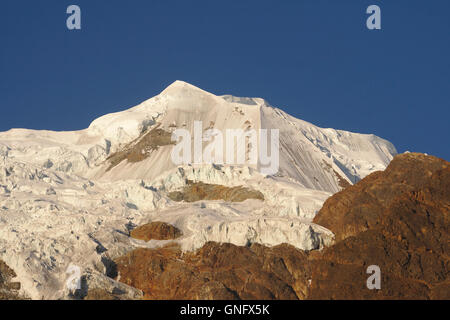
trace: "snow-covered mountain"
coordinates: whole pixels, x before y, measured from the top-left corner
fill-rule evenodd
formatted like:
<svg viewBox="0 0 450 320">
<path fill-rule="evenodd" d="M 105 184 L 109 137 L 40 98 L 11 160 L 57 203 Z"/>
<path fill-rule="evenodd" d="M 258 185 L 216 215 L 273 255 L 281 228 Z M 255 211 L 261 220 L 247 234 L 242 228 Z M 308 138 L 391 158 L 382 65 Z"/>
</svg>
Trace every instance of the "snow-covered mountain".
<svg viewBox="0 0 450 320">
<path fill-rule="evenodd" d="M 184 82 L 176 81 L 160 94 L 129 110 L 106 115 L 92 122 L 88 129 L 72 132 L 61 132 L 14 129 L 0 134 L 0 258 L 15 270 L 26 294 L 33 298 L 62 298 L 67 296 L 66 271 L 70 264 L 79 266 L 89 281 L 100 281 L 116 287 L 120 285 L 105 276 L 109 260 L 138 246 L 151 247 L 163 245 L 164 241 L 141 242 L 127 237 L 130 227 L 152 221 L 163 221 L 178 227 L 184 234 L 178 241 L 185 251 L 201 247 L 207 241 L 218 241 L 244 245 L 253 242 L 274 245 L 286 242 L 307 250 L 318 248 L 332 239 L 331 231 L 310 222 L 326 199 L 347 184 L 352 184 L 374 171 L 385 169 L 397 151 L 392 144 L 376 136 L 322 128 L 295 118 L 269 105 L 264 99 L 214 95 Z M 201 163 L 177 166 L 170 156 L 174 146 L 170 136 L 176 129 L 184 129 L 193 134 L 195 121 L 202 121 L 204 133 L 207 129 L 279 130 L 279 170 L 274 176 L 261 173 L 261 158 L 254 164 L 235 165 Z M 222 201 L 176 202 L 169 196 L 170 192 L 181 190 L 189 181 L 200 182 L 230 187 L 241 186 L 262 192 L 265 201 L 251 199 L 237 203 Z"/>
</svg>

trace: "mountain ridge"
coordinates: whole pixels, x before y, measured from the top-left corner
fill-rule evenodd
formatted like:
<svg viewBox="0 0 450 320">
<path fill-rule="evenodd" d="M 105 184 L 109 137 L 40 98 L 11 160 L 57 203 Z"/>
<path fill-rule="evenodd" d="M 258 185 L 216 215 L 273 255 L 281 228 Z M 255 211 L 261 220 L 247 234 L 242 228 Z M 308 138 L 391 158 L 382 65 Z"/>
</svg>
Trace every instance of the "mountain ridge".
<svg viewBox="0 0 450 320">
<path fill-rule="evenodd" d="M 123 111 L 105 115 L 92 121 L 88 128 L 77 131 L 61 132 L 15 129 L 0 134 L 0 144 L 10 149 L 9 155 L 15 154 L 20 155 L 8 141 L 16 139 L 20 141 L 22 150 L 29 146 L 31 154 L 38 151 L 41 158 L 27 157 L 26 152 L 22 154 L 24 160 L 38 165 L 49 160 L 54 163 L 61 162 L 60 169 L 75 173 L 85 177 L 98 179 L 104 176 L 111 180 L 116 176 L 120 179 L 128 174 L 123 168 L 109 174 L 105 174 L 109 167 L 106 160 L 114 152 L 119 151 L 146 131 L 159 126 L 169 132 L 176 128 L 185 128 L 192 132 L 193 121 L 203 121 L 205 129 L 209 126 L 224 131 L 228 129 L 281 129 L 280 174 L 300 182 L 304 187 L 331 192 L 340 190 L 338 178 L 332 174 L 323 174 L 322 164 L 326 162 L 343 179 L 350 183 L 356 182 L 371 172 L 384 169 L 397 152 L 392 144 L 385 140 L 372 135 L 360 134 L 339 130 L 319 128 L 305 121 L 297 119 L 280 110 L 269 105 L 263 98 L 226 98 L 214 95 L 185 82 L 177 80 L 158 95 L 145 101 L 134 107 Z M 170 151 L 163 147 L 161 150 L 153 153 L 150 160 L 145 163 L 144 167 L 157 165 L 156 174 L 176 168 L 168 161 L 162 166 L 157 159 L 169 159 Z M 131 174 L 132 178 L 154 179 L 156 175 L 147 170 L 139 176 Z M 303 154 L 317 154 L 316 160 L 306 159 Z M 54 150 L 63 154 L 63 159 L 55 157 Z M 314 169 L 315 172 L 301 172 L 306 169 Z M 297 134 L 296 142 L 291 139 Z M 249 99 L 256 104 L 248 104 Z"/>
</svg>

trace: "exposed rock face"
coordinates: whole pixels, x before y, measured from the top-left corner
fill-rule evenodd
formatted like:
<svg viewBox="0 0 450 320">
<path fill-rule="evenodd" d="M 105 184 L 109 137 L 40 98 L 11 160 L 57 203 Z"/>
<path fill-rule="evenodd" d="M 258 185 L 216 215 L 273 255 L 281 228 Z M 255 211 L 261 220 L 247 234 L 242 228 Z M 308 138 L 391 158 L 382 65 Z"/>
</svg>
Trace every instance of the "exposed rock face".
<svg viewBox="0 0 450 320">
<path fill-rule="evenodd" d="M 12 300 L 23 299 L 23 297 L 19 297 L 18 290 L 20 290 L 20 283 L 11 281 L 16 275 L 14 271 L 10 268 L 2 261 L 0 259 L 0 300 Z"/>
<path fill-rule="evenodd" d="M 313 221 L 332 230 L 336 237 L 336 244 L 322 253 L 311 255 L 312 270 L 312 284 L 309 298 L 316 299 L 446 299 L 450 299 L 449 256 L 450 169 L 449 162 L 434 157 L 411 153 L 397 156 L 384 172 L 375 172 L 355 185 L 329 198 Z M 366 272 L 368 265 L 379 265 L 382 274 L 381 290 L 367 290 L 366 281 L 369 276 Z"/>
<path fill-rule="evenodd" d="M 140 226 L 134 229 L 130 232 L 130 236 L 133 238 L 146 241 L 155 240 L 170 240 L 178 238 L 182 235 L 181 231 L 175 227 L 169 224 L 162 222 L 152 222 L 147 224 Z"/>
<path fill-rule="evenodd" d="M 310 272 L 307 263 L 307 254 L 289 245 L 282 245 L 270 248 L 259 245 L 253 245 L 249 247 L 241 247 L 230 244 L 222 244 L 210 242 L 197 251 L 183 254 L 178 247 L 174 246 L 157 249 L 137 249 L 127 255 L 116 260 L 120 281 L 142 290 L 145 298 L 150 299 L 291 299 L 306 298 L 306 284 Z"/>
<path fill-rule="evenodd" d="M 182 191 L 177 191 L 169 193 L 169 198 L 175 201 L 194 202 L 204 200 L 222 200 L 232 202 L 241 202 L 250 199 L 264 200 L 264 196 L 261 192 L 240 186 L 236 187 L 227 187 L 222 185 L 210 184 L 199 182 L 194 183 L 189 181 L 186 187 L 184 187 Z"/>
<path fill-rule="evenodd" d="M 415 214 L 418 209 L 428 209 L 436 214 L 427 217 L 431 220 L 438 220 L 442 223 L 438 227 L 448 228 L 450 204 L 450 171 L 449 162 L 435 157 L 414 153 L 397 155 L 384 172 L 375 172 L 356 184 L 334 195 L 327 200 L 313 221 L 331 230 L 336 236 L 337 241 L 342 240 L 366 230 L 377 228 L 382 224 L 387 224 L 387 220 L 393 220 L 391 214 L 401 212 L 407 221 L 402 223 L 414 223 L 411 228 L 418 231 L 427 225 L 417 225 L 420 214 Z M 405 213 L 409 210 L 409 214 Z"/>
<path fill-rule="evenodd" d="M 107 159 L 109 161 L 110 165 L 107 170 L 110 170 L 124 160 L 128 160 L 128 162 L 134 163 L 142 161 L 146 159 L 151 151 L 156 150 L 160 147 L 174 144 L 171 139 L 171 132 L 166 131 L 157 127 L 145 133 L 144 133 L 134 141 L 130 142 L 124 149 L 114 153 L 110 155 Z"/>
</svg>

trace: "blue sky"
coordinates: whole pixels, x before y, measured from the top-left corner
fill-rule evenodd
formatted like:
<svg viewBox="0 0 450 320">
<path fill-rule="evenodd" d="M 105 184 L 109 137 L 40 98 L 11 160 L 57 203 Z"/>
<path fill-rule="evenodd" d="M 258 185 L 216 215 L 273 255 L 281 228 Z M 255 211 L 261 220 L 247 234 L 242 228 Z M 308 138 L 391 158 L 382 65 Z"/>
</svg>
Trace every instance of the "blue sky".
<svg viewBox="0 0 450 320">
<path fill-rule="evenodd" d="M 449 138 L 450 130 L 450 0 L 391 0 L 387 1 L 343 0 L 280 0 L 276 1 L 256 0 L 194 0 L 190 1 L 154 0 L 109 1 L 103 0 L 45 0 L 39 1 L 3 0 L 0 9 L 0 85 L 0 131 L 16 127 L 37 129 L 72 130 L 86 128 L 95 117 L 129 108 L 157 94 L 176 79 L 184 80 L 213 93 L 263 97 L 272 104 L 297 117 L 320 126 L 378 135 L 393 142 L 401 153 L 406 150 L 429 153 L 450 160 Z M 82 13 L 82 31 L 69 31 L 66 27 L 66 8 L 72 4 L 80 5 Z M 371 31 L 366 28 L 366 8 L 372 4 L 380 5 L 382 12 L 382 30 Z"/>
</svg>

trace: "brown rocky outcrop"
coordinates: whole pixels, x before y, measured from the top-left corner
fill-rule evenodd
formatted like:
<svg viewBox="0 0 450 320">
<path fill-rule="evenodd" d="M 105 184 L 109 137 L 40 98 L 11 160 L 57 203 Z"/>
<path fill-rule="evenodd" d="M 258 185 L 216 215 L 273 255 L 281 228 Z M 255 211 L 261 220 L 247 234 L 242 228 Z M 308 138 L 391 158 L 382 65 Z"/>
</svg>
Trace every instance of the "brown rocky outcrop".
<svg viewBox="0 0 450 320">
<path fill-rule="evenodd" d="M 397 156 L 384 172 L 377 172 L 370 175 L 357 184 L 349 187 L 328 199 L 314 220 L 314 222 L 326 227 L 335 233 L 337 243 L 320 254 L 311 254 L 312 282 L 309 299 L 450 299 L 449 258 L 450 167 L 447 161 L 422 154 L 410 153 Z M 369 276 L 366 272 L 368 265 L 378 265 L 381 270 L 381 290 L 367 290 L 366 281 Z"/>
<path fill-rule="evenodd" d="M 197 251 L 183 254 L 178 247 L 172 246 L 159 249 L 138 249 L 116 260 L 118 270 L 121 282 L 137 288 L 144 292 L 144 298 L 151 299 L 293 299 L 304 298 L 306 293 L 305 285 L 310 272 L 306 261 L 308 256 L 303 252 L 289 245 L 282 245 L 270 248 L 255 244 L 250 247 L 241 247 L 230 244 L 222 244 L 209 242 Z"/>
<path fill-rule="evenodd" d="M 188 181 L 187 185 L 180 191 L 175 191 L 168 194 L 168 197 L 174 201 L 194 202 L 204 200 L 222 200 L 230 202 L 241 202 L 250 199 L 264 200 L 264 195 L 258 191 L 240 186 L 232 187 L 227 187 L 222 185 L 210 184 Z"/>
<path fill-rule="evenodd" d="M 0 259 L 0 300 L 12 300 L 23 299 L 18 292 L 21 286 L 19 282 L 13 282 L 12 279 L 17 276 L 14 271 Z"/>
<path fill-rule="evenodd" d="M 182 236 L 182 232 L 177 228 L 169 224 L 162 222 L 152 222 L 147 224 L 140 226 L 134 229 L 130 232 L 130 236 L 133 238 L 146 241 L 155 240 L 170 240 L 178 238 Z"/>
<path fill-rule="evenodd" d="M 381 224 L 387 225 L 387 219 L 398 224 L 396 220 L 390 214 L 396 212 L 399 219 L 398 212 L 410 211 L 404 218 L 411 223 L 416 223 L 410 227 L 418 231 L 427 225 L 419 225 L 421 214 L 415 214 L 417 209 L 413 206 L 417 206 L 421 209 L 429 209 L 437 213 L 428 218 L 432 220 L 437 219 L 441 222 L 440 227 L 448 227 L 450 204 L 450 167 L 447 161 L 434 157 L 416 153 L 400 154 L 395 157 L 385 171 L 375 172 L 356 184 L 334 195 L 327 200 L 313 221 L 333 231 L 338 241 L 367 230 L 377 228 Z"/>
<path fill-rule="evenodd" d="M 126 145 L 123 149 L 116 152 L 110 155 L 106 160 L 110 163 L 107 172 L 116 166 L 123 161 L 126 160 L 131 163 L 139 162 L 144 160 L 149 157 L 150 152 L 157 149 L 162 146 L 167 146 L 175 143 L 171 140 L 171 132 L 167 131 L 163 129 L 159 128 L 160 124 L 153 129 L 143 133 L 135 140 Z"/>
</svg>

